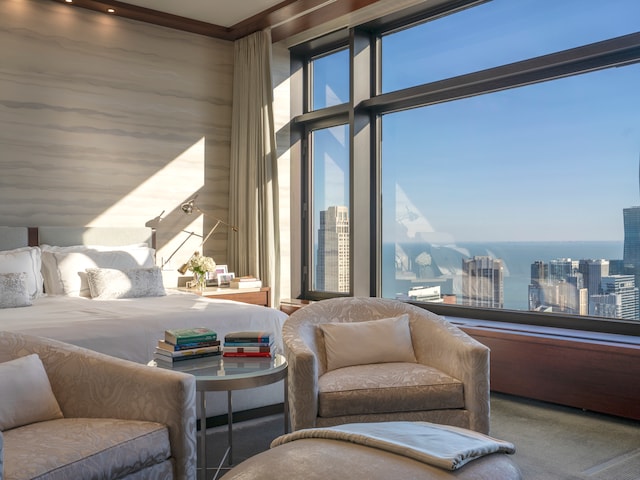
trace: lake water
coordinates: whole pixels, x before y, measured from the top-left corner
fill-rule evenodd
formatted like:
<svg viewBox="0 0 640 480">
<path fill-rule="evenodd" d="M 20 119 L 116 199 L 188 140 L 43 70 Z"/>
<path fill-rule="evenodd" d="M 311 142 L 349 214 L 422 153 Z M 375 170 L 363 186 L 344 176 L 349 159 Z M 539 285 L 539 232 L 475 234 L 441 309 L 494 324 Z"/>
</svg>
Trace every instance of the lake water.
<svg viewBox="0 0 640 480">
<path fill-rule="evenodd" d="M 623 242 L 605 242 L 479 242 L 467 243 L 463 242 L 447 246 L 420 245 L 416 244 L 402 246 L 407 256 L 414 261 L 420 253 L 427 252 L 432 258 L 436 272 L 461 270 L 462 258 L 487 255 L 503 261 L 504 267 L 504 309 L 528 310 L 528 286 L 530 282 L 531 264 L 537 261 L 548 261 L 561 258 L 569 258 L 573 260 L 590 259 L 605 259 L 610 260 L 623 259 Z M 407 292 L 410 287 L 419 284 L 420 280 L 404 281 L 389 277 L 383 281 L 384 289 L 383 296 L 392 297 L 399 292 Z M 389 255 L 395 247 L 386 245 L 384 258 L 389 259 Z M 395 276 L 395 268 L 384 268 L 385 276 L 387 272 Z M 452 293 L 446 291 L 451 285 L 442 287 L 442 293 Z M 434 274 L 433 279 L 439 278 Z M 391 267 L 387 260 L 387 266 Z"/>
</svg>

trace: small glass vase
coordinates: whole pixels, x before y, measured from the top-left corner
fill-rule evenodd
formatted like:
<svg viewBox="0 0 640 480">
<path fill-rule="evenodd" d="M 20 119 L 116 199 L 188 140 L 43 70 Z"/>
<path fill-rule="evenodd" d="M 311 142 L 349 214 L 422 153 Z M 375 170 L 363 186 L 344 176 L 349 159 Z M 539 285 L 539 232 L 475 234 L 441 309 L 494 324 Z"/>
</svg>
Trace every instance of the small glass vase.
<svg viewBox="0 0 640 480">
<path fill-rule="evenodd" d="M 206 285 L 206 275 L 205 273 L 193 272 L 193 279 L 194 285 L 196 290 L 202 291 L 205 289 Z"/>
</svg>

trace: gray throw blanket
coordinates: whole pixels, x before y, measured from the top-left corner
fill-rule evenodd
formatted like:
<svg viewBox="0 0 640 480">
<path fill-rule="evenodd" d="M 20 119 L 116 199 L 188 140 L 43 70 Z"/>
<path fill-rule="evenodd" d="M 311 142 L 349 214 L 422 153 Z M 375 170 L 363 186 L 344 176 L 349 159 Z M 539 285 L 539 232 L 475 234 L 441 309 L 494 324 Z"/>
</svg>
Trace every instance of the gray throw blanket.
<svg viewBox="0 0 640 480">
<path fill-rule="evenodd" d="M 455 470 L 472 460 L 496 452 L 511 454 L 515 453 L 515 448 L 512 443 L 496 439 L 467 429 L 424 422 L 399 422 L 359 423 L 347 424 L 333 427 L 304 429 L 278 437 L 271 443 L 271 448 L 294 440 L 310 438 L 318 438 L 344 441 L 384 450 L 448 470 Z"/>
</svg>

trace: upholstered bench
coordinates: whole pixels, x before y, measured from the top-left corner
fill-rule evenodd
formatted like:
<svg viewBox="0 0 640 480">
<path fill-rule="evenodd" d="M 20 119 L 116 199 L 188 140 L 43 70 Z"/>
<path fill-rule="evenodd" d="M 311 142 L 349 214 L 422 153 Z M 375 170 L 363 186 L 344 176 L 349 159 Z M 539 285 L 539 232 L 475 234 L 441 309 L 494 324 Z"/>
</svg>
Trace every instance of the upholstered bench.
<svg viewBox="0 0 640 480">
<path fill-rule="evenodd" d="M 483 441 L 480 434 L 468 431 L 475 437 L 480 439 L 480 443 L 465 444 L 466 439 L 455 438 L 456 430 L 464 434 L 466 430 L 453 428 L 454 436 L 450 438 L 449 448 L 441 442 L 444 438 L 434 428 L 420 432 L 422 422 L 413 422 L 413 428 L 406 428 L 407 422 L 368 423 L 364 430 L 352 432 L 349 425 L 320 429 L 301 430 L 278 438 L 271 444 L 271 449 L 250 458 L 235 467 L 224 476 L 225 480 L 278 480 L 285 478 L 292 480 L 329 480 L 345 478 L 364 478 L 368 480 L 386 480 L 390 478 L 427 480 L 431 479 L 504 480 L 522 480 L 521 471 L 507 453 L 514 453 L 513 445 L 487 436 L 488 442 Z M 400 434 L 386 441 L 385 433 L 395 430 Z M 417 449 L 411 448 L 411 438 L 416 438 Z M 360 439 L 362 431 L 373 433 Z M 358 426 L 366 424 L 351 424 Z"/>
</svg>

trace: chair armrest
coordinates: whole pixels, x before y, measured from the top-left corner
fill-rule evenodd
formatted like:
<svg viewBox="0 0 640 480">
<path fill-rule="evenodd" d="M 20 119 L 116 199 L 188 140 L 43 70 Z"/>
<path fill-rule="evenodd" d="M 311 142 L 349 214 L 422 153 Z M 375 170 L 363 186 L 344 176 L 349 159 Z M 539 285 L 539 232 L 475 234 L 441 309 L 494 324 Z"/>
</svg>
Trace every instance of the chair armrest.
<svg viewBox="0 0 640 480">
<path fill-rule="evenodd" d="M 319 372 L 318 359 L 309 346 L 300 338 L 290 332 L 284 331 L 283 336 L 285 354 L 288 364 L 288 388 L 289 410 L 291 417 L 291 426 L 293 431 L 305 428 L 315 427 L 318 410 L 318 378 Z"/>
<path fill-rule="evenodd" d="M 429 319 L 419 319 L 411 324 L 412 336 L 414 340 L 414 349 L 418 362 L 435 367 L 457 379 L 463 382 L 464 388 L 465 408 L 470 414 L 470 428 L 481 433 L 489 434 L 490 402 L 490 381 L 489 348 L 471 337 L 461 330 L 444 319 L 433 321 Z"/>
<path fill-rule="evenodd" d="M 68 344 L 38 337 L 30 337 L 26 346 L 30 351 L 39 354 L 49 377 L 54 394 L 65 417 L 131 419 L 157 422 L 168 426 L 172 455 L 175 461 L 176 479 L 194 479 L 196 475 L 196 420 L 195 377 L 184 373 L 151 367 L 120 359 Z"/>
</svg>

